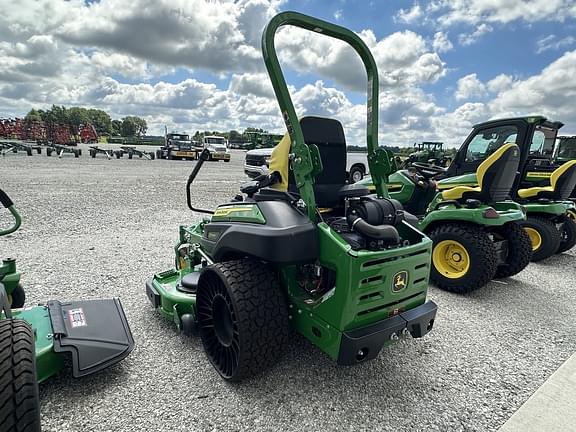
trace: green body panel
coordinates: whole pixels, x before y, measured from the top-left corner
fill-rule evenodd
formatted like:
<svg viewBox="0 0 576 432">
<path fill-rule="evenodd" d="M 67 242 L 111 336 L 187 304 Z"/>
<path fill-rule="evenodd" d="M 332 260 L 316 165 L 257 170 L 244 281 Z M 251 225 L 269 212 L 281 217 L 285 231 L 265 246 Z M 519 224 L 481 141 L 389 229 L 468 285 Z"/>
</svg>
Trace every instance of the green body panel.
<svg viewBox="0 0 576 432">
<path fill-rule="evenodd" d="M 353 251 L 350 245 L 324 223 L 319 223 L 320 264 L 336 271 L 336 284 L 333 290 L 328 292 L 315 302 L 310 302 L 309 298 L 296 282 L 294 266 L 282 268 L 283 282 L 287 286 L 292 309 L 293 325 L 297 330 L 334 359 L 338 356 L 341 332 L 367 326 L 390 317 L 402 311 L 411 309 L 425 303 L 428 284 L 432 241 L 421 233 L 406 226 L 400 227 L 402 237 L 415 243 L 410 246 L 382 251 Z M 407 287 L 398 292 L 393 292 L 392 287 L 394 274 L 405 270 L 408 274 Z M 321 338 L 312 331 L 313 326 L 321 326 Z"/>
<path fill-rule="evenodd" d="M 527 211 L 528 215 L 537 213 L 542 214 L 556 216 L 560 216 L 565 214 L 569 211 L 576 211 L 576 206 L 573 201 L 567 200 L 569 201 L 562 201 L 547 203 L 530 202 L 523 204 Z"/>
<path fill-rule="evenodd" d="M 227 204 L 218 206 L 211 220 L 215 222 L 248 222 L 261 224 L 265 224 L 266 222 L 265 218 L 256 204 L 249 204 L 241 202 L 236 204 Z"/>
<path fill-rule="evenodd" d="M 468 208 L 464 207 L 458 208 L 453 204 L 448 204 L 436 210 L 430 211 L 422 218 L 419 221 L 419 228 L 425 232 L 429 230 L 431 226 L 441 222 L 463 222 L 486 226 L 501 226 L 507 223 L 512 222 L 525 220 L 526 216 L 523 207 L 512 201 L 507 201 L 490 205 L 481 205 L 477 208 Z M 484 212 L 489 209 L 495 209 L 498 215 L 498 218 L 489 218 L 484 216 Z M 443 201 L 440 192 L 432 202 L 430 206 Z"/>
<path fill-rule="evenodd" d="M 186 294 L 179 291 L 176 288 L 182 277 L 190 271 L 181 271 L 174 269 L 170 270 L 160 273 L 154 275 L 153 284 L 155 288 L 160 295 L 161 300 L 161 304 L 158 310 L 164 317 L 175 323 L 179 330 L 181 330 L 181 317 L 185 314 L 192 314 L 195 318 L 196 312 L 195 306 L 196 300 L 195 295 Z"/>
<path fill-rule="evenodd" d="M 35 337 L 35 348 L 37 375 L 38 382 L 42 382 L 54 375 L 64 368 L 64 354 L 58 354 L 53 350 L 52 327 L 47 307 L 45 306 L 36 306 L 36 307 L 12 310 L 13 318 L 25 320 L 32 327 Z"/>
</svg>

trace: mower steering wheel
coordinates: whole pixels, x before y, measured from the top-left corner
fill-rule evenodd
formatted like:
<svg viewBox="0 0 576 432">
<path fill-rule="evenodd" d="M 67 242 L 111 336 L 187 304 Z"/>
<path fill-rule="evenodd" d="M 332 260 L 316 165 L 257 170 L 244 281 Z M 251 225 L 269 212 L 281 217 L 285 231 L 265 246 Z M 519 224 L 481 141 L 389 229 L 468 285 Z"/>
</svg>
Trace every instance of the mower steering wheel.
<svg viewBox="0 0 576 432">
<path fill-rule="evenodd" d="M 431 164 L 418 162 L 414 162 L 409 165 L 412 167 L 421 175 L 427 180 L 432 178 L 437 175 L 442 174 L 446 172 L 446 168 L 439 166 Z"/>
</svg>

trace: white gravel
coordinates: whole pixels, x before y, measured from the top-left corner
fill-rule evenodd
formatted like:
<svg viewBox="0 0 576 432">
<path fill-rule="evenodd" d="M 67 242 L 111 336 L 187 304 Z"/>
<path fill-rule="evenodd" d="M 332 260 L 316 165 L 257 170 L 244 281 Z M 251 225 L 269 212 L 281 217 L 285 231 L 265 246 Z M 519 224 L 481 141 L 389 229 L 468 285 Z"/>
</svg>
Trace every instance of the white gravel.
<svg viewBox="0 0 576 432">
<path fill-rule="evenodd" d="M 30 304 L 53 299 L 65 300 L 121 296 L 137 345 L 132 355 L 116 367 L 85 379 L 73 380 L 66 371 L 41 386 L 42 418 L 44 431 L 310 431 L 314 430 L 371 431 L 495 431 L 576 349 L 576 335 L 574 330 L 576 277 L 574 252 L 551 258 L 543 263 L 531 264 L 523 273 L 505 283 L 494 283 L 468 296 L 458 296 L 431 287 L 430 296 L 440 307 L 433 332 L 421 340 L 407 340 L 383 351 L 377 360 L 355 367 L 339 367 L 301 337 L 294 338 L 280 364 L 265 376 L 235 385 L 223 383 L 209 365 L 198 341 L 179 336 L 174 326 L 154 312 L 145 295 L 144 282 L 153 272 L 171 267 L 179 224 L 189 224 L 198 217 L 187 210 L 184 189 L 192 162 L 89 158 L 86 146 L 80 159 L 67 155 L 60 159 L 43 155 L 9 154 L 0 159 L 0 187 L 10 194 L 25 219 L 22 231 L 0 240 L 0 255 L 17 257 Z M 196 204 L 210 208 L 235 195 L 243 178 L 243 152 L 233 151 L 231 163 L 207 163 L 195 186 Z M 5 211 L 0 216 L 0 225 L 9 220 Z"/>
</svg>

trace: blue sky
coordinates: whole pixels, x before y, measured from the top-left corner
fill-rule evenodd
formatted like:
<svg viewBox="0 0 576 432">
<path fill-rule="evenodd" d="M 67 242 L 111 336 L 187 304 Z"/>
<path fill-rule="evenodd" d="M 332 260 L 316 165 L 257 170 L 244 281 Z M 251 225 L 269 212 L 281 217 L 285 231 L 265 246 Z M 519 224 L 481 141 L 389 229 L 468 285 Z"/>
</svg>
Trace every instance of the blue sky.
<svg viewBox="0 0 576 432">
<path fill-rule="evenodd" d="M 446 0 L 420 1 L 204 0 L 105 0 L 86 2 L 82 0 L 25 0 L 17 10 L 6 0 L 0 0 L 5 13 L 0 19 L 0 117 L 22 115 L 32 108 L 44 108 L 53 104 L 92 106 L 107 110 L 115 119 L 127 115 L 145 116 L 151 133 L 160 133 L 165 127 L 191 132 L 206 129 L 242 129 L 251 125 L 281 132 L 283 127 L 260 55 L 260 33 L 266 22 L 281 10 L 294 10 L 343 25 L 360 34 L 371 48 L 380 70 L 381 142 L 406 146 L 423 139 L 438 139 L 456 145 L 474 123 L 501 116 L 543 114 L 566 123 L 565 132 L 576 132 L 576 0 Z M 277 36 L 277 44 L 299 114 L 331 115 L 343 121 L 349 142 L 361 144 L 365 114 L 363 84 L 355 60 L 336 44 L 291 30 Z"/>
</svg>

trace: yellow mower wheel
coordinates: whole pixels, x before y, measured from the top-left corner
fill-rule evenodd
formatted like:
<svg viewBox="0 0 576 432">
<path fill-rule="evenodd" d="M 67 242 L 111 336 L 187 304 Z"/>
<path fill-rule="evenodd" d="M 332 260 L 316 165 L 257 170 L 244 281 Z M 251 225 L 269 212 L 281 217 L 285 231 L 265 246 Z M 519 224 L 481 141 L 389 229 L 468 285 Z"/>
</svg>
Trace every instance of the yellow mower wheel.
<svg viewBox="0 0 576 432">
<path fill-rule="evenodd" d="M 540 234 L 536 229 L 529 227 L 524 227 L 525 231 L 527 232 L 531 242 L 533 251 L 536 251 L 541 247 L 542 243 L 542 238 Z"/>
<path fill-rule="evenodd" d="M 451 279 L 457 279 L 462 277 L 470 270 L 470 257 L 465 247 L 460 243 L 454 240 L 445 240 L 440 242 L 434 247 L 433 254 L 433 262 L 438 272 Z"/>
</svg>

